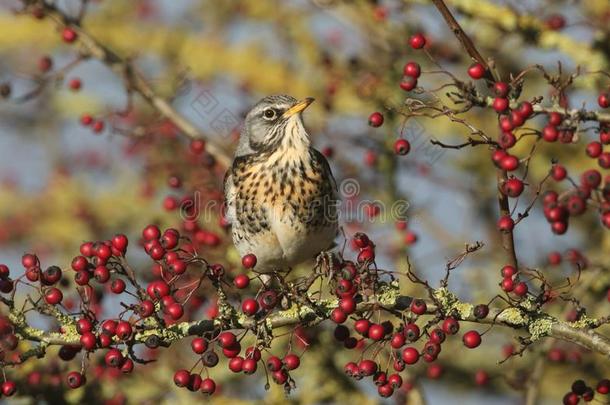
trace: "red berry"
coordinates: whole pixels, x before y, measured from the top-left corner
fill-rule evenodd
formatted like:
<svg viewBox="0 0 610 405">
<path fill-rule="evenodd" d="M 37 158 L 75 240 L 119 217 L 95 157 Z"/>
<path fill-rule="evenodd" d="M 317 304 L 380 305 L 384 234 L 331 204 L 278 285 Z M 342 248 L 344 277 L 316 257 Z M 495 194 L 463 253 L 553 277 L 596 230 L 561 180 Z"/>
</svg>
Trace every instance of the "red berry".
<svg viewBox="0 0 610 405">
<path fill-rule="evenodd" d="M 85 383 L 85 378 L 81 373 L 74 371 L 67 374 L 66 380 L 68 387 L 72 388 L 73 389 L 79 388 L 81 386 Z"/>
<path fill-rule="evenodd" d="M 556 164 L 552 166 L 551 173 L 552 178 L 556 181 L 560 181 L 566 178 L 567 174 L 567 170 L 562 165 Z"/>
<path fill-rule="evenodd" d="M 235 287 L 239 289 L 243 289 L 248 287 L 250 281 L 249 277 L 243 274 L 242 274 L 235 276 L 234 283 Z"/>
<path fill-rule="evenodd" d="M 190 143 L 189 148 L 191 152 L 198 155 L 203 153 L 205 150 L 205 143 L 203 140 L 199 139 L 193 139 Z"/>
<path fill-rule="evenodd" d="M 24 268 L 26 269 L 34 267 L 38 267 L 40 265 L 37 255 L 27 253 L 22 256 L 22 258 L 21 262 Z"/>
<path fill-rule="evenodd" d="M 122 354 L 118 349 L 114 348 L 111 348 L 105 355 L 105 364 L 109 367 L 113 368 L 117 368 L 121 366 L 123 364 L 124 358 Z"/>
<path fill-rule="evenodd" d="M 174 320 L 177 320 L 181 318 L 184 314 L 184 309 L 182 305 L 178 303 L 173 303 L 169 305 L 168 305 L 166 309 L 167 314 Z"/>
<path fill-rule="evenodd" d="M 370 321 L 366 319 L 358 319 L 354 324 L 354 329 L 359 333 L 366 336 L 367 335 L 371 325 Z"/>
<path fill-rule="evenodd" d="M 257 262 L 257 258 L 254 254 L 250 253 L 242 257 L 242 264 L 244 268 L 249 269 L 253 268 L 256 266 Z"/>
<path fill-rule="evenodd" d="M 559 126 L 563 120 L 563 116 L 559 113 L 555 112 L 551 112 L 549 115 L 549 124 L 553 126 Z"/>
<path fill-rule="evenodd" d="M 80 79 L 76 78 L 69 80 L 69 85 L 70 89 L 75 91 L 79 90 L 82 86 L 82 83 Z"/>
<path fill-rule="evenodd" d="M 528 292 L 528 287 L 526 283 L 524 282 L 518 282 L 515 286 L 513 290 L 513 293 L 521 297 L 525 296 Z"/>
<path fill-rule="evenodd" d="M 283 365 L 284 364 L 287 370 L 293 370 L 299 367 L 300 363 L 300 359 L 297 355 L 293 354 L 288 354 L 284 357 L 283 361 Z"/>
<path fill-rule="evenodd" d="M 543 128 L 542 132 L 542 136 L 545 141 L 550 142 L 556 142 L 559 136 L 559 133 L 556 127 L 551 125 L 548 125 Z"/>
<path fill-rule="evenodd" d="M 421 315 L 425 313 L 427 309 L 427 306 L 425 301 L 421 299 L 414 299 L 411 303 L 410 308 L 411 312 L 412 312 L 417 315 Z"/>
<path fill-rule="evenodd" d="M 199 337 L 194 339 L 191 342 L 191 347 L 194 353 L 198 354 L 202 354 L 206 351 L 208 346 L 207 342 L 204 338 Z"/>
<path fill-rule="evenodd" d="M 96 347 L 97 343 L 97 340 L 95 335 L 91 332 L 84 332 L 80 338 L 80 342 L 83 348 L 88 351 L 92 351 Z"/>
<path fill-rule="evenodd" d="M 406 77 L 403 77 L 399 85 L 400 85 L 401 89 L 405 91 L 410 91 L 416 88 L 418 83 L 416 78 L 408 76 L 404 76 Z"/>
<path fill-rule="evenodd" d="M 259 306 L 258 302 L 255 299 L 251 298 L 246 298 L 242 303 L 242 310 L 246 315 L 251 316 L 255 315 L 258 312 Z"/>
<path fill-rule="evenodd" d="M 369 117 L 368 122 L 370 126 L 375 127 L 379 127 L 383 124 L 384 120 L 384 116 L 379 112 L 373 112 Z"/>
<path fill-rule="evenodd" d="M 463 342 L 466 347 L 471 348 L 475 348 L 479 346 L 481 342 L 481 338 L 480 334 L 476 331 L 472 330 L 467 332 L 463 335 Z"/>
<path fill-rule="evenodd" d="M 222 348 L 228 348 L 236 344 L 237 342 L 236 335 L 231 332 L 226 331 L 228 332 L 222 332 L 218 337 L 218 342 Z"/>
<path fill-rule="evenodd" d="M 444 333 L 448 335 L 452 335 L 456 334 L 459 330 L 459 323 L 455 318 L 449 317 L 444 320 L 442 325 L 442 329 Z"/>
<path fill-rule="evenodd" d="M 133 330 L 131 325 L 129 322 L 125 321 L 119 321 L 117 324 L 116 329 L 116 333 L 117 337 L 121 340 L 125 340 L 129 339 L 132 334 Z"/>
<path fill-rule="evenodd" d="M 16 391 L 17 390 L 16 383 L 12 381 L 9 380 L 2 383 L 1 390 L 3 395 L 8 396 L 12 396 Z"/>
<path fill-rule="evenodd" d="M 150 224 L 152 225 L 148 225 L 143 229 L 142 234 L 143 239 L 146 241 L 158 240 L 162 234 L 157 226 Z"/>
<path fill-rule="evenodd" d="M 421 75 L 421 69 L 419 64 L 415 62 L 409 62 L 404 66 L 403 71 L 404 75 L 412 77 L 416 79 Z"/>
<path fill-rule="evenodd" d="M 518 109 L 524 119 L 528 118 L 532 115 L 533 111 L 533 107 L 531 103 L 526 101 L 524 101 L 519 105 Z"/>
<path fill-rule="evenodd" d="M 510 197 L 514 198 L 518 197 L 522 193 L 524 189 L 524 185 L 522 181 L 516 178 L 509 178 L 503 185 L 502 189 L 503 193 Z"/>
<path fill-rule="evenodd" d="M 62 37 L 65 43 L 71 43 L 73 42 L 77 39 L 78 35 L 73 29 L 69 27 L 65 27 L 62 32 Z"/>
<path fill-rule="evenodd" d="M 406 364 L 411 365 L 416 363 L 419 359 L 419 353 L 415 348 L 411 347 L 406 347 L 402 352 L 402 359 Z"/>
<path fill-rule="evenodd" d="M 515 156 L 506 154 L 508 155 L 504 156 L 500 162 L 500 166 L 502 170 L 509 171 L 513 171 L 517 169 L 519 165 L 519 161 Z"/>
<path fill-rule="evenodd" d="M 489 376 L 486 371 L 482 370 L 478 370 L 475 374 L 475 383 L 480 386 L 486 386 L 489 381 Z"/>
<path fill-rule="evenodd" d="M 50 71 L 53 65 L 53 60 L 48 56 L 44 56 L 39 59 L 38 64 L 39 70 L 44 73 Z"/>
<path fill-rule="evenodd" d="M 475 63 L 469 67 L 468 70 L 468 75 L 472 78 L 476 80 L 482 78 L 485 74 L 486 69 L 485 68 L 482 64 L 478 63 Z"/>
<path fill-rule="evenodd" d="M 507 96 L 510 89 L 507 83 L 503 82 L 495 82 L 494 85 L 493 89 L 496 96 L 499 97 L 505 98 Z"/>
<path fill-rule="evenodd" d="M 598 99 L 598 103 L 601 108 L 606 108 L 610 107 L 610 93 L 603 93 L 599 95 Z"/>
<path fill-rule="evenodd" d="M 340 324 L 344 323 L 347 319 L 347 315 L 344 311 L 339 308 L 336 308 L 332 310 L 330 317 L 332 321 L 338 324 Z"/>
<path fill-rule="evenodd" d="M 514 266 L 510 265 L 505 265 L 501 270 L 501 275 L 505 278 L 509 278 L 515 275 L 517 271 Z"/>
<path fill-rule="evenodd" d="M 51 305 L 55 305 L 61 302 L 63 298 L 63 296 L 62 292 L 58 289 L 54 287 L 51 287 L 45 291 L 44 298 L 47 303 Z"/>
<path fill-rule="evenodd" d="M 509 100 L 505 98 L 498 97 L 494 99 L 492 106 L 495 111 L 499 113 L 501 113 L 507 110 L 509 106 Z"/>
<path fill-rule="evenodd" d="M 497 223 L 497 227 L 500 231 L 505 232 L 509 232 L 513 230 L 514 226 L 514 222 L 512 218 L 508 215 L 507 215 L 500 217 Z"/>
<path fill-rule="evenodd" d="M 371 340 L 378 341 L 382 340 L 384 338 L 385 334 L 385 329 L 382 325 L 378 324 L 372 324 L 369 329 L 368 332 L 368 336 Z"/>
<path fill-rule="evenodd" d="M 409 153 L 410 149 L 410 143 L 405 139 L 399 139 L 395 141 L 394 146 L 394 152 L 398 155 L 405 155 Z"/>
<path fill-rule="evenodd" d="M 426 40 L 423 34 L 419 33 L 415 33 L 417 34 L 412 35 L 409 40 L 409 45 L 414 49 L 419 49 L 423 48 L 426 44 Z"/>
<path fill-rule="evenodd" d="M 358 365 L 358 368 L 361 375 L 366 376 L 372 376 L 377 371 L 378 367 L 377 363 L 372 360 L 366 359 L 361 361 Z"/>
<path fill-rule="evenodd" d="M 176 386 L 181 387 L 185 387 L 189 384 L 190 378 L 190 373 L 186 370 L 182 369 L 177 371 L 176 371 L 174 375 L 173 380 Z"/>
<path fill-rule="evenodd" d="M 201 381 L 201 392 L 208 395 L 212 395 L 215 391 L 216 390 L 216 386 L 215 381 L 209 378 L 207 378 Z"/>
<path fill-rule="evenodd" d="M 589 143 L 586 147 L 586 153 L 589 157 L 594 158 L 596 158 L 600 156 L 603 151 L 603 147 L 601 143 L 601 142 L 594 141 Z"/>
</svg>

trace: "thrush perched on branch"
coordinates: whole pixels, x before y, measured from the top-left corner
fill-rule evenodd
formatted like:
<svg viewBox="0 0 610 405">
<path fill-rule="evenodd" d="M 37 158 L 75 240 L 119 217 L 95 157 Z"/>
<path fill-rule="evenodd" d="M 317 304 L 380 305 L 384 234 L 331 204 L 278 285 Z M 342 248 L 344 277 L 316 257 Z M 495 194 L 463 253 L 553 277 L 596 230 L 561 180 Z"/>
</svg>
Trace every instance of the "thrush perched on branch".
<svg viewBox="0 0 610 405">
<path fill-rule="evenodd" d="M 286 95 L 271 95 L 260 100 L 246 116 L 233 162 L 225 177 L 226 218 L 232 226 L 233 242 L 241 255 L 254 254 L 257 258 L 256 272 L 282 271 L 311 258 L 331 247 L 338 231 L 338 196 L 335 181 L 328 163 L 324 156 L 311 146 L 310 138 L 303 124 L 302 113 L 313 101 L 311 97 L 300 101 Z"/>
</svg>

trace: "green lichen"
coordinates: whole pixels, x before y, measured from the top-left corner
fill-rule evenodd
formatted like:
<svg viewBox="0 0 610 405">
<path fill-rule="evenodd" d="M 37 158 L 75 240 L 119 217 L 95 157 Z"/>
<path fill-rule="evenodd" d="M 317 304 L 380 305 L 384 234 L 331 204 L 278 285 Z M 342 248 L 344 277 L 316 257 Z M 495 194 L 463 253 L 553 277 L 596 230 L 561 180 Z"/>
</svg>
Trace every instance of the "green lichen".
<svg viewBox="0 0 610 405">
<path fill-rule="evenodd" d="M 455 294 L 451 293 L 448 289 L 443 287 L 435 290 L 433 294 L 435 299 L 439 304 L 444 313 L 449 314 L 453 313 L 457 313 L 461 319 L 465 319 L 471 316 L 473 311 L 474 306 L 468 303 L 464 303 L 459 300 Z"/>
<path fill-rule="evenodd" d="M 550 334 L 553 325 L 555 321 L 555 319 L 549 316 L 544 316 L 536 319 L 529 323 L 528 328 L 528 332 L 530 333 L 530 337 L 531 341 L 535 341 Z"/>
<path fill-rule="evenodd" d="M 398 280 L 394 280 L 387 284 L 382 285 L 377 293 L 377 300 L 380 304 L 385 305 L 394 305 L 397 299 L 400 295 L 400 292 Z"/>
<path fill-rule="evenodd" d="M 583 314 L 578 321 L 568 322 L 568 325 L 574 328 L 579 329 L 588 329 L 597 327 L 599 325 L 599 321 L 596 319 L 587 317 L 587 316 Z"/>
<path fill-rule="evenodd" d="M 511 325 L 516 326 L 525 326 L 527 323 L 527 317 L 520 308 L 514 307 L 510 307 L 503 310 L 498 318 L 498 320 Z"/>
</svg>

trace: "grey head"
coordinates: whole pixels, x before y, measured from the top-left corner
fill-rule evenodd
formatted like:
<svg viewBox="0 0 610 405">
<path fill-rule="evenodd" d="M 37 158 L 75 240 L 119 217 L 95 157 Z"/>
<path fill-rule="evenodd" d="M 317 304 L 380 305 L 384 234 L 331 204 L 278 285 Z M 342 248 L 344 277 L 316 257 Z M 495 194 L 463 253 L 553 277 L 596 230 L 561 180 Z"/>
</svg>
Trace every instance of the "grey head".
<svg viewBox="0 0 610 405">
<path fill-rule="evenodd" d="M 313 98 L 306 98 L 300 101 L 288 95 L 270 95 L 258 101 L 246 116 L 235 155 L 236 157 L 277 148 L 287 133 L 294 137 L 293 142 L 305 142 L 308 146 L 309 139 L 303 124 L 301 115 L 303 110 L 309 106 L 314 100 Z"/>
</svg>

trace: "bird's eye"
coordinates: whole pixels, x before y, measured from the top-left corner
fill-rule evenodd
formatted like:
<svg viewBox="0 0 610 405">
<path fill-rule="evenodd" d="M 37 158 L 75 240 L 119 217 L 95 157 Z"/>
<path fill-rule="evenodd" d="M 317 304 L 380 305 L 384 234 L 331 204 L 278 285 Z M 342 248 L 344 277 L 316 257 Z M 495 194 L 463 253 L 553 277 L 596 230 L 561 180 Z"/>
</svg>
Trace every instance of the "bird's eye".
<svg viewBox="0 0 610 405">
<path fill-rule="evenodd" d="M 264 110 L 263 114 L 264 118 L 270 120 L 275 118 L 276 116 L 276 112 L 274 109 L 270 108 L 265 110 Z"/>
</svg>

